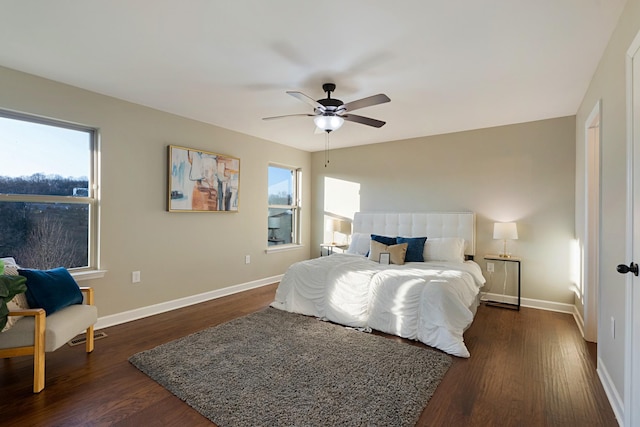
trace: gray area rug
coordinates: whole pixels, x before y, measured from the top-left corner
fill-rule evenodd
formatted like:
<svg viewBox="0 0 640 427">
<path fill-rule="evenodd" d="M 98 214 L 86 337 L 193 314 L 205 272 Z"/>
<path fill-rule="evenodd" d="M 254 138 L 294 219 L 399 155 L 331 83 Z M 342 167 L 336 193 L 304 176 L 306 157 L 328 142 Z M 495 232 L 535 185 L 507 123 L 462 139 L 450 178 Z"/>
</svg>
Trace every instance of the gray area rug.
<svg viewBox="0 0 640 427">
<path fill-rule="evenodd" d="M 418 347 L 300 315 L 284 312 L 274 308 L 263 310 L 199 332 L 134 355 L 128 361 L 219 426 L 413 426 L 453 361 L 448 355 L 422 347 Z"/>
</svg>

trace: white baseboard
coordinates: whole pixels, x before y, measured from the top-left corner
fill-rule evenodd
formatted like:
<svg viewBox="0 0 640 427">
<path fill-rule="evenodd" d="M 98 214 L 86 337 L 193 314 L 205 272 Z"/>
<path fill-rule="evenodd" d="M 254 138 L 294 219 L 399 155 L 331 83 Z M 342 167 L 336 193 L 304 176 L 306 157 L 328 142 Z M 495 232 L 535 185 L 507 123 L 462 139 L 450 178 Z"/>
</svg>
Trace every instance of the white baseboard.
<svg viewBox="0 0 640 427">
<path fill-rule="evenodd" d="M 603 387 L 614 412 L 614 414 L 620 426 L 624 425 L 624 403 L 616 389 L 610 376 L 606 368 L 599 357 L 597 360 L 597 373 Z"/>
<path fill-rule="evenodd" d="M 525 298 L 521 298 L 521 306 L 524 307 L 539 309 L 564 313 L 570 314 L 573 316 L 577 326 L 583 338 L 584 338 L 584 321 L 581 314 L 578 310 L 575 304 L 568 304 L 549 301 Z M 512 304 L 517 304 L 517 296 L 504 296 L 501 294 L 483 293 L 481 297 L 482 301 L 490 300 L 494 301 L 505 302 Z"/>
<path fill-rule="evenodd" d="M 254 281 L 236 285 L 174 300 L 106 316 L 100 317 L 94 327 L 95 330 L 117 325 L 150 316 L 196 304 L 256 288 L 279 282 L 284 275 L 279 275 Z"/>
<path fill-rule="evenodd" d="M 583 338 L 585 338 L 584 325 L 584 320 L 581 313 L 579 312 L 578 307 L 574 305 L 573 308 L 573 316 Z"/>
<path fill-rule="evenodd" d="M 521 298 L 521 307 L 525 307 L 565 313 L 574 315 L 574 305 L 549 301 L 526 298 Z M 490 300 L 494 301 L 505 302 L 511 304 L 517 304 L 517 296 L 511 296 L 499 294 L 487 293 L 482 293 L 481 298 L 482 301 Z"/>
</svg>

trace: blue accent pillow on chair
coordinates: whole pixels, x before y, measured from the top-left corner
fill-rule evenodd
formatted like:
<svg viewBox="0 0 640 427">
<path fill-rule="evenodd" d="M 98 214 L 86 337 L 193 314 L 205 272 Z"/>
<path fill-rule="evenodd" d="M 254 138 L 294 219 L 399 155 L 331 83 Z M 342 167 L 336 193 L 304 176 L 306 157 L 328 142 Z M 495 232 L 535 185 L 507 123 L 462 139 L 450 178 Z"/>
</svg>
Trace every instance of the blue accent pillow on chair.
<svg viewBox="0 0 640 427">
<path fill-rule="evenodd" d="M 424 247 L 427 237 L 416 237 L 412 238 L 400 237 L 396 238 L 398 244 L 404 243 L 408 243 L 408 246 L 405 258 L 405 262 L 424 262 L 424 254 L 423 256 Z"/>
<path fill-rule="evenodd" d="M 83 296 L 76 282 L 67 270 L 63 266 L 50 270 L 19 269 L 18 273 L 27 279 L 26 283 L 27 287 L 26 295 L 28 303 L 31 308 L 43 308 L 48 316 L 49 315 L 70 305 L 83 303 Z"/>
</svg>

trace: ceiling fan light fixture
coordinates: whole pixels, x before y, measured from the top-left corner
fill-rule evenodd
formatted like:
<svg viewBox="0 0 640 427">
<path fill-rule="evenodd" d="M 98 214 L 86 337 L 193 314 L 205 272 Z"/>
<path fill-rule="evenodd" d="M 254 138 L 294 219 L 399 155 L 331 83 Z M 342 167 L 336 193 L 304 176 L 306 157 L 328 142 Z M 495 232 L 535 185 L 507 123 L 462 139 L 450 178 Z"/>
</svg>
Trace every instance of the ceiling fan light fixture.
<svg viewBox="0 0 640 427">
<path fill-rule="evenodd" d="M 314 120 L 315 125 L 320 129 L 324 131 L 329 132 L 339 129 L 343 125 L 344 121 L 342 117 L 335 115 L 321 115 L 315 117 Z"/>
</svg>

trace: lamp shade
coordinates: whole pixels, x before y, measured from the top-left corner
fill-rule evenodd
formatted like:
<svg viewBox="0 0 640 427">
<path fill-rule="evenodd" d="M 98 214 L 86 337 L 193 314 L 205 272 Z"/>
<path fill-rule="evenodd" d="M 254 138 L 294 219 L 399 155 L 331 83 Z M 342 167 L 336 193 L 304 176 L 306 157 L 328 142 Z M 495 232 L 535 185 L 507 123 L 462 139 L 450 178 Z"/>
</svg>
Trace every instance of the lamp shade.
<svg viewBox="0 0 640 427">
<path fill-rule="evenodd" d="M 269 217 L 268 220 L 268 228 L 272 229 L 276 229 L 280 228 L 280 218 L 276 217 Z"/>
<path fill-rule="evenodd" d="M 347 221 L 341 220 L 340 219 L 337 229 L 334 231 L 336 231 L 343 234 L 351 234 L 351 223 Z"/>
<path fill-rule="evenodd" d="M 333 131 L 338 129 L 342 126 L 344 122 L 344 118 L 334 115 L 321 115 L 315 117 L 314 120 L 315 125 L 320 129 L 324 131 Z"/>
<path fill-rule="evenodd" d="M 508 223 L 495 223 L 494 226 L 493 238 L 496 239 L 509 240 L 513 240 L 518 239 L 517 227 L 515 222 Z"/>
<path fill-rule="evenodd" d="M 333 232 L 337 232 L 343 234 L 351 234 L 351 223 L 340 219 L 330 219 L 326 221 L 326 231 Z"/>
<path fill-rule="evenodd" d="M 334 232 L 336 227 L 337 220 L 333 219 L 327 219 L 325 222 L 325 230 L 329 232 Z"/>
</svg>

